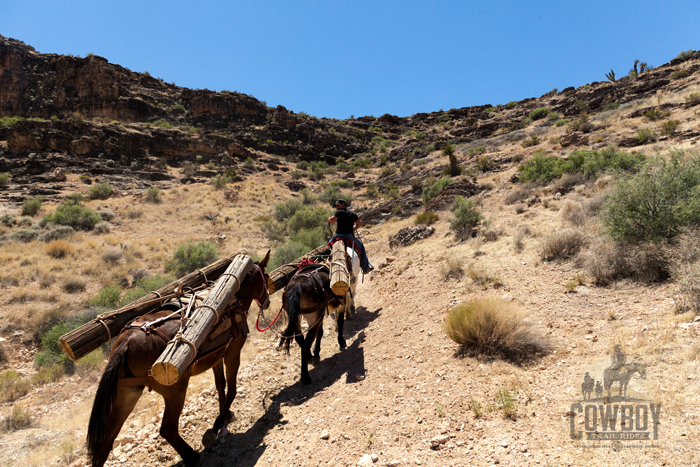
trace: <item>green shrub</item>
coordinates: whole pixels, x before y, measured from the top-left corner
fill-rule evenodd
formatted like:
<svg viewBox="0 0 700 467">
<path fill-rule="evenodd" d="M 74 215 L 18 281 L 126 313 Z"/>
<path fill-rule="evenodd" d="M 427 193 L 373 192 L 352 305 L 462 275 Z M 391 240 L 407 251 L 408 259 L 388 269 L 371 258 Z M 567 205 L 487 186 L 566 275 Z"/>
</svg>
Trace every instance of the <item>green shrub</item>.
<svg viewBox="0 0 700 467">
<path fill-rule="evenodd" d="M 11 432 L 17 430 L 28 428 L 32 425 L 31 408 L 18 405 L 13 405 L 12 410 L 3 420 L 3 423 L 0 427 L 0 431 L 4 431 Z"/>
<path fill-rule="evenodd" d="M 41 233 L 41 230 L 34 228 L 26 229 L 18 230 L 8 235 L 11 241 L 26 243 L 28 243 L 37 239 Z"/>
<path fill-rule="evenodd" d="M 51 223 L 69 226 L 77 230 L 84 230 L 88 231 L 92 230 L 97 223 L 102 221 L 102 217 L 96 212 L 80 204 L 70 201 L 66 201 L 57 207 L 54 214 L 43 217 L 42 223 Z"/>
<path fill-rule="evenodd" d="M 540 140 L 538 136 L 536 135 L 531 135 L 530 137 L 523 140 L 521 144 L 523 148 L 531 147 L 540 144 Z"/>
<path fill-rule="evenodd" d="M 533 121 L 545 118 L 549 113 L 549 109 L 546 107 L 540 107 L 530 112 L 530 117 Z"/>
<path fill-rule="evenodd" d="M 54 225 L 52 224 L 48 226 L 38 235 L 37 240 L 42 241 L 48 243 L 57 240 L 64 239 L 72 235 L 75 231 L 72 227 L 68 226 L 60 225 Z"/>
<path fill-rule="evenodd" d="M 663 118 L 667 118 L 672 113 L 669 111 L 663 111 L 657 108 L 654 108 L 644 113 L 644 117 L 648 120 L 650 121 L 654 121 L 659 120 Z"/>
<path fill-rule="evenodd" d="M 694 55 L 695 51 L 691 49 L 685 51 L 683 51 L 678 54 L 675 58 L 675 59 L 683 61 L 689 60 Z"/>
<path fill-rule="evenodd" d="M 661 127 L 661 133 L 666 136 L 672 136 L 676 134 L 677 128 L 682 123 L 678 120 L 671 119 L 663 123 Z"/>
<path fill-rule="evenodd" d="M 450 222 L 450 227 L 455 233 L 459 239 L 463 239 L 469 237 L 472 231 L 480 221 L 482 217 L 481 213 L 471 200 L 458 195 L 454 200 L 453 211 L 454 218 Z"/>
<path fill-rule="evenodd" d="M 298 170 L 295 169 L 290 171 L 290 174 L 293 180 L 298 180 L 302 178 L 304 174 L 299 170 Z"/>
<path fill-rule="evenodd" d="M 25 200 L 22 206 L 21 214 L 24 216 L 32 216 L 36 215 L 39 211 L 41 207 L 43 200 L 43 196 L 38 196 L 33 198 L 29 198 Z"/>
<path fill-rule="evenodd" d="M 222 174 L 217 174 L 217 175 L 211 178 L 210 183 L 216 190 L 220 190 L 226 187 L 226 185 L 230 184 L 231 180 L 226 176 Z"/>
<path fill-rule="evenodd" d="M 244 167 L 250 168 L 254 167 L 255 163 L 255 162 L 251 157 L 247 157 L 249 158 L 246 158 L 243 164 Z"/>
<path fill-rule="evenodd" d="M 11 178 L 8 173 L 0 173 L 0 188 L 5 188 L 10 185 Z"/>
<path fill-rule="evenodd" d="M 445 187 L 451 183 L 452 179 L 449 177 L 445 177 L 432 183 L 429 187 L 424 187 L 422 195 L 422 199 L 424 204 L 428 202 L 431 199 L 439 195 Z"/>
<path fill-rule="evenodd" d="M 270 268 L 276 268 L 284 264 L 291 263 L 297 258 L 309 252 L 309 250 L 306 245 L 292 242 L 288 242 L 273 252 L 270 264 Z"/>
<path fill-rule="evenodd" d="M 533 158 L 520 165 L 520 178 L 521 182 L 542 181 L 550 181 L 567 173 L 581 173 L 591 177 L 596 177 L 605 171 L 637 171 L 646 158 L 642 153 L 627 153 L 623 151 L 618 151 L 613 145 L 606 148 L 592 151 L 582 150 L 575 151 L 566 159 L 545 155 L 543 150 L 536 151 Z"/>
<path fill-rule="evenodd" d="M 327 220 L 331 213 L 322 207 L 317 207 L 313 208 L 307 208 L 297 211 L 288 221 L 288 232 L 294 232 L 307 229 L 313 229 L 318 227 L 327 228 Z"/>
<path fill-rule="evenodd" d="M 157 274 L 150 276 L 141 278 L 134 281 L 134 288 L 127 290 L 119 302 L 119 306 L 125 306 L 145 296 L 149 293 L 157 290 L 168 284 L 172 283 L 176 278 L 171 275 L 166 275 Z"/>
<path fill-rule="evenodd" d="M 283 221 L 290 218 L 299 210 L 303 209 L 303 205 L 302 201 L 298 199 L 293 198 L 282 203 L 280 203 L 275 206 L 275 210 L 274 217 L 279 221 Z"/>
<path fill-rule="evenodd" d="M 560 119 L 555 122 L 555 126 L 558 127 L 560 127 L 569 124 L 571 121 L 571 119 L 567 118 L 563 118 L 565 119 Z"/>
<path fill-rule="evenodd" d="M 10 227 L 14 226 L 16 222 L 17 216 L 15 213 L 7 213 L 0 216 L 0 224 L 1 224 L 6 227 Z"/>
<path fill-rule="evenodd" d="M 548 353 L 549 345 L 539 332 L 525 319 L 525 315 L 521 308 L 514 302 L 506 302 L 493 298 L 482 299 L 476 298 L 458 305 L 450 310 L 443 323 L 443 328 L 447 336 L 462 347 L 462 352 L 469 354 L 483 354 L 518 361 L 528 360 L 541 354 Z"/>
<path fill-rule="evenodd" d="M 166 259 L 165 264 L 166 271 L 173 272 L 178 278 L 197 270 L 210 264 L 218 259 L 219 255 L 217 248 L 213 243 L 205 241 L 201 241 L 197 243 L 190 242 L 178 247 L 172 258 Z"/>
<path fill-rule="evenodd" d="M 436 222 L 439 218 L 438 214 L 432 211 L 426 211 L 417 215 L 414 221 L 414 225 L 430 225 Z"/>
<path fill-rule="evenodd" d="M 88 192 L 88 196 L 92 199 L 98 199 L 103 200 L 107 199 L 114 193 L 114 189 L 110 184 L 106 183 L 95 183 L 89 188 Z"/>
<path fill-rule="evenodd" d="M 88 305 L 95 307 L 99 307 L 111 309 L 114 309 L 119 302 L 119 299 L 121 294 L 121 290 L 118 286 L 114 285 L 108 285 L 102 289 L 98 295 L 88 300 Z"/>
<path fill-rule="evenodd" d="M 644 128 L 638 129 L 637 133 L 634 138 L 639 142 L 643 144 L 653 141 L 657 138 L 657 135 L 653 129 L 648 127 Z"/>
<path fill-rule="evenodd" d="M 373 183 L 370 183 L 366 185 L 365 190 L 366 196 L 370 198 L 375 198 L 378 194 L 378 190 L 377 185 Z"/>
<path fill-rule="evenodd" d="M 506 108 L 510 109 L 515 107 L 519 104 L 518 103 L 517 101 L 511 101 L 506 104 Z"/>
<path fill-rule="evenodd" d="M 20 117 L 12 117 L 6 116 L 0 118 L 0 128 L 10 128 L 14 126 L 17 122 L 24 120 L 24 118 Z"/>
<path fill-rule="evenodd" d="M 658 241 L 675 237 L 684 226 L 695 226 L 700 224 L 700 156 L 696 155 L 685 161 L 682 151 L 671 152 L 668 158 L 656 157 L 637 174 L 621 178 L 608 198 L 603 209 L 603 222 L 608 232 L 614 239 L 624 241 Z"/>
<path fill-rule="evenodd" d="M 0 402 L 11 402 L 25 395 L 29 392 L 31 386 L 30 383 L 14 370 L 11 369 L 0 372 Z"/>
<path fill-rule="evenodd" d="M 318 195 L 318 200 L 332 206 L 337 199 L 344 199 L 349 207 L 351 203 L 353 197 L 351 193 L 347 192 L 341 192 L 340 186 L 335 184 L 331 184 Z"/>
<path fill-rule="evenodd" d="M 162 201 L 161 195 L 161 191 L 158 187 L 152 186 L 145 191 L 144 197 L 144 201 L 149 203 L 158 204 Z"/>
</svg>

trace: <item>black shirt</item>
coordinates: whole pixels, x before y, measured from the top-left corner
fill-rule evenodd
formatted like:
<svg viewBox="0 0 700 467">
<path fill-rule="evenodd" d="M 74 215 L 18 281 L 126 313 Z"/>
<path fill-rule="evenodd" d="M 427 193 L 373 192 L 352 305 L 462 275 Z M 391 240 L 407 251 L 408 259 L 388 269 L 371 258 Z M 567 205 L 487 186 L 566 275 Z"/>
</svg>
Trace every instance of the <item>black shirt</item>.
<svg viewBox="0 0 700 467">
<path fill-rule="evenodd" d="M 353 234 L 353 225 L 359 218 L 357 214 L 350 210 L 345 208 L 343 209 L 338 209 L 334 212 L 333 216 L 337 218 L 337 225 L 336 234 Z"/>
</svg>

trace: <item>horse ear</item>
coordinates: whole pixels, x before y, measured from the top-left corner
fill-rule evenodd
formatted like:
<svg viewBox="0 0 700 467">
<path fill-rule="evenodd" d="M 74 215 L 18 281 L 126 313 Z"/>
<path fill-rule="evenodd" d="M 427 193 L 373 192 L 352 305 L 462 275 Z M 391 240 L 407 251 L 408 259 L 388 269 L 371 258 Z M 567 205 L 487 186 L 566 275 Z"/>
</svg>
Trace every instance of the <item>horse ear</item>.
<svg viewBox="0 0 700 467">
<path fill-rule="evenodd" d="M 266 255 L 263 260 L 259 263 L 262 268 L 265 268 L 267 265 L 270 259 L 271 250 L 268 250 L 267 254 Z"/>
</svg>

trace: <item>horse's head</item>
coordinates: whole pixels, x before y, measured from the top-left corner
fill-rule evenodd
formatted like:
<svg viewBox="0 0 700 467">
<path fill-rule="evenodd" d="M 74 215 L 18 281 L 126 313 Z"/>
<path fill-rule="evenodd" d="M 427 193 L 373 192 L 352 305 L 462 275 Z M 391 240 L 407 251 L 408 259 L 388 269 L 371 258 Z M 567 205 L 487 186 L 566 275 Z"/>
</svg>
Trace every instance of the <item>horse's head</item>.
<svg viewBox="0 0 700 467">
<path fill-rule="evenodd" d="M 244 279 L 237 295 L 243 306 L 247 309 L 254 300 L 263 309 L 268 309 L 270 302 L 269 298 L 268 281 L 269 275 L 264 272 L 270 258 L 270 251 L 269 249 L 264 259 L 259 262 L 255 262 L 253 266 Z"/>
</svg>

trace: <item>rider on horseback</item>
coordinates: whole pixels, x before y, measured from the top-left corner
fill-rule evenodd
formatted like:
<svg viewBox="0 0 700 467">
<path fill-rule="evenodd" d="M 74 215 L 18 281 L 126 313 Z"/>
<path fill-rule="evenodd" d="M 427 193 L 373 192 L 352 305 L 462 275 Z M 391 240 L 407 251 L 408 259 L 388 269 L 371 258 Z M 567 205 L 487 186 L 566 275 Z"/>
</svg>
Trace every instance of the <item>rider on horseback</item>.
<svg viewBox="0 0 700 467">
<path fill-rule="evenodd" d="M 360 247 L 360 262 L 364 275 L 375 269 L 369 262 L 364 245 L 358 238 L 354 236 L 354 231 L 358 228 L 362 226 L 362 222 L 357 214 L 347 208 L 346 203 L 343 199 L 338 199 L 335 203 L 336 210 L 332 216 L 328 218 L 328 222 L 332 224 L 337 222 L 337 227 L 336 232 L 329 241 L 330 245 L 335 239 L 351 240 Z"/>
<path fill-rule="evenodd" d="M 616 375 L 623 366 L 624 366 L 627 356 L 623 353 L 619 344 L 615 344 L 613 352 L 611 356 L 612 364 L 610 368 Z"/>
</svg>

